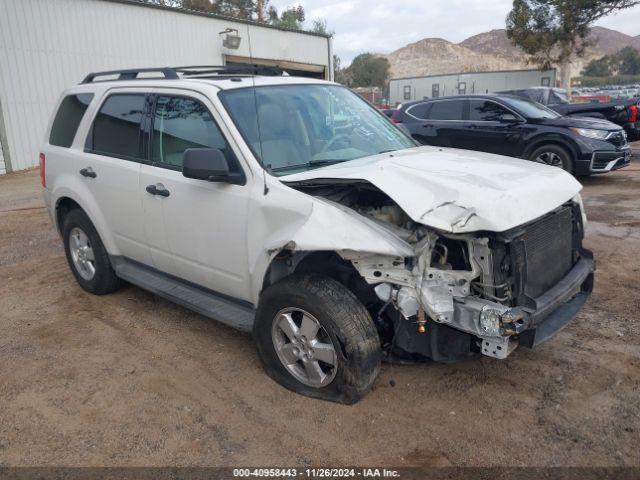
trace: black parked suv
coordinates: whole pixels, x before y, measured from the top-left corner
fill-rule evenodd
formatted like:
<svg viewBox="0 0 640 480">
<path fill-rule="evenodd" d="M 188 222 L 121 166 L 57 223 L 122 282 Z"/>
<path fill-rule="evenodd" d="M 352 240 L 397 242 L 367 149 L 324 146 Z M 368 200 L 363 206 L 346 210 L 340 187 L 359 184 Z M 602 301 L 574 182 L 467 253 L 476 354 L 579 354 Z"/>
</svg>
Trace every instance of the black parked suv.
<svg viewBox="0 0 640 480">
<path fill-rule="evenodd" d="M 565 117 L 534 101 L 510 95 L 468 95 L 424 100 L 404 104 L 394 116 L 394 120 L 405 125 L 414 138 L 423 144 L 481 151 L 526 159 L 564 168 L 575 175 L 588 175 L 594 173 L 604 173 L 629 165 L 631 153 L 624 130 L 619 126 L 606 120 L 587 118 Z"/>
</svg>

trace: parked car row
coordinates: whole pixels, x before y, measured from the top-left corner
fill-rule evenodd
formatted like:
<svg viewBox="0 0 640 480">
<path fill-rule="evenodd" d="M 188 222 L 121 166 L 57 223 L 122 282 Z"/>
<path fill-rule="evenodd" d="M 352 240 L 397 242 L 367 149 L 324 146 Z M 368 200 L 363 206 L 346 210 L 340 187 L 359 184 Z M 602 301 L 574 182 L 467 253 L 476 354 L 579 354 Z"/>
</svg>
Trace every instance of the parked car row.
<svg viewBox="0 0 640 480">
<path fill-rule="evenodd" d="M 565 116 L 530 99 L 508 94 L 450 96 L 403 104 L 392 116 L 394 121 L 402 124 L 417 141 L 421 144 L 481 151 L 529 160 L 561 168 L 577 176 L 604 173 L 629 165 L 631 154 L 625 131 L 618 125 L 602 119 Z"/>
<path fill-rule="evenodd" d="M 401 109 L 403 121 L 418 137 L 442 146 L 476 147 L 479 137 L 489 149 L 513 156 L 528 155 L 546 165 L 481 152 L 420 146 L 359 96 L 338 84 L 306 78 L 258 75 L 222 66 L 148 69 L 95 73 L 61 95 L 39 158 L 45 204 L 62 238 L 68 264 L 80 287 L 96 296 L 111 293 L 125 280 L 238 329 L 252 332 L 265 371 L 284 387 L 309 396 L 346 403 L 357 402 L 372 386 L 383 358 L 426 359 L 448 362 L 480 355 L 504 359 L 518 347 L 534 347 L 550 338 L 574 318 L 593 289 L 594 260 L 581 243 L 586 220 L 579 192 L 582 186 L 561 168 L 582 168 L 588 152 L 604 150 L 612 159 L 598 157 L 589 165 L 617 163 L 616 152 L 625 152 L 620 129 L 605 122 L 565 120 L 550 110 L 518 97 L 468 97 L 410 104 Z M 540 133 L 550 140 L 527 146 Z"/>
</svg>

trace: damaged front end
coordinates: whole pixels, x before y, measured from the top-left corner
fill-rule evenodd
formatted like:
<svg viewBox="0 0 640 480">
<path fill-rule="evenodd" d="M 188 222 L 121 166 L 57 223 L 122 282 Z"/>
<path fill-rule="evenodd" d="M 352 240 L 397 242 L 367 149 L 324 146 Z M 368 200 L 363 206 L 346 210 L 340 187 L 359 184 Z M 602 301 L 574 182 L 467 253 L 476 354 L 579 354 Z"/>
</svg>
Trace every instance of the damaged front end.
<svg viewBox="0 0 640 480">
<path fill-rule="evenodd" d="M 453 233 L 456 225 L 464 225 L 477 213 L 449 201 L 424 213 L 419 222 L 413 220 L 383 192 L 366 181 L 331 183 L 325 180 L 289 183 L 291 187 L 342 208 L 347 207 L 395 236 L 407 245 L 411 254 L 390 255 L 350 250 L 339 250 L 339 255 L 353 266 L 374 292 L 379 302 L 372 311 L 381 330 L 392 333 L 382 336 L 389 350 L 409 358 L 428 357 L 438 361 L 453 361 L 478 353 L 500 359 L 505 358 L 519 345 L 535 346 L 548 338 L 573 319 L 591 291 L 594 267 L 591 253 L 582 247 L 584 217 L 578 200 L 568 202 L 538 219 L 505 232 Z M 451 231 L 437 230 L 421 222 L 432 215 L 451 224 Z"/>
</svg>

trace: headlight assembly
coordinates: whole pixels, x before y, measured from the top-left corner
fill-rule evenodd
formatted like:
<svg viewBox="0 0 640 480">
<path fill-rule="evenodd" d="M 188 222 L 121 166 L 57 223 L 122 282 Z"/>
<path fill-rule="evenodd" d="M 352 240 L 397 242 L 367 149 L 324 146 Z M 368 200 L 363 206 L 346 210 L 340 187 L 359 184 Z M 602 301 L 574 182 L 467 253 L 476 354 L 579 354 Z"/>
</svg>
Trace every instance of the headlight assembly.
<svg viewBox="0 0 640 480">
<path fill-rule="evenodd" d="M 605 130 L 578 128 L 572 127 L 569 129 L 578 135 L 593 139 L 605 140 L 609 134 L 609 131 Z"/>
</svg>

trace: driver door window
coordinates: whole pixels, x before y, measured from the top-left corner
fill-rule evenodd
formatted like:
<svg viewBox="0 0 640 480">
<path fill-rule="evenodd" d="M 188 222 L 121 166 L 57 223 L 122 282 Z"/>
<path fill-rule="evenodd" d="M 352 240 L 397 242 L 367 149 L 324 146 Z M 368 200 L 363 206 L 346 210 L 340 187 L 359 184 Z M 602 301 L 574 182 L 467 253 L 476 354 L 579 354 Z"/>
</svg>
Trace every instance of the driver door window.
<svg viewBox="0 0 640 480">
<path fill-rule="evenodd" d="M 191 148 L 211 148 L 220 149 L 227 157 L 231 166 L 235 163 L 228 145 L 218 126 L 205 106 L 197 100 L 185 97 L 175 96 L 159 96 L 156 101 L 152 142 L 152 161 L 159 166 L 181 170 L 184 151 Z"/>
</svg>

